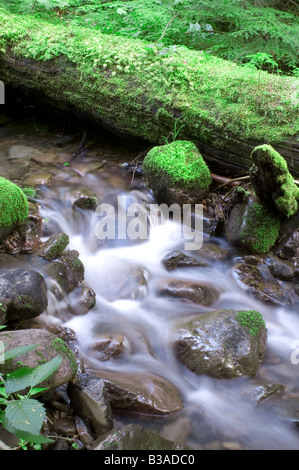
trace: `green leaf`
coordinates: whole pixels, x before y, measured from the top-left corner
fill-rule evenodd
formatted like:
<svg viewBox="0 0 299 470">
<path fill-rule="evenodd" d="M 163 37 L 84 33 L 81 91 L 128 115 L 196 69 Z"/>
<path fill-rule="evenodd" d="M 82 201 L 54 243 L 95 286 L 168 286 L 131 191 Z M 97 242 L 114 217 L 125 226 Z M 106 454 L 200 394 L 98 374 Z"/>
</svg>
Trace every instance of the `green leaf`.
<svg viewBox="0 0 299 470">
<path fill-rule="evenodd" d="M 12 401 L 7 404 L 5 411 L 5 415 L 3 425 L 6 429 L 16 435 L 20 436 L 19 434 L 24 432 L 36 435 L 40 432 L 46 412 L 46 411 L 42 403 L 34 399 L 24 398 L 24 399 Z"/>
<path fill-rule="evenodd" d="M 16 435 L 21 439 L 23 439 L 28 442 L 39 444 L 47 443 L 51 443 L 55 441 L 46 437 L 40 434 L 34 434 L 27 432 L 21 431 L 17 431 Z"/>
<path fill-rule="evenodd" d="M 5 352 L 5 361 L 12 359 L 13 359 L 19 356 L 27 353 L 37 347 L 39 345 L 27 345 L 23 346 L 12 348 L 6 351 Z"/>
<path fill-rule="evenodd" d="M 61 356 L 57 356 L 51 360 L 46 363 L 36 367 L 32 370 L 30 387 L 34 387 L 40 383 L 45 380 L 55 372 L 61 364 L 62 362 L 62 358 Z"/>
<path fill-rule="evenodd" d="M 61 356 L 58 356 L 44 364 L 31 368 L 26 367 L 20 368 L 11 373 L 7 378 L 5 384 L 6 393 L 9 394 L 14 393 L 18 391 L 24 390 L 29 387 L 32 388 L 34 387 L 46 379 L 55 372 L 60 365 L 62 361 Z"/>
</svg>

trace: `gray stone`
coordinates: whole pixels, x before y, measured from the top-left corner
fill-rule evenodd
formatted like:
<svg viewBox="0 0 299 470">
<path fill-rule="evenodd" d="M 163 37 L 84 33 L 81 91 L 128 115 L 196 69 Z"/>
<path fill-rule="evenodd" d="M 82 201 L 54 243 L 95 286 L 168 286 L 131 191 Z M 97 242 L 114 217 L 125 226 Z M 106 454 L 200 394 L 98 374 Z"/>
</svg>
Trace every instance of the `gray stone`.
<svg viewBox="0 0 299 470">
<path fill-rule="evenodd" d="M 120 411 L 130 411 L 144 413 L 154 415 L 167 415 L 181 410 L 183 406 L 180 395 L 176 387 L 171 383 L 163 378 L 148 374 L 125 374 L 101 371 L 97 374 L 104 380 L 108 395 L 109 401 L 113 410 Z"/>
<path fill-rule="evenodd" d="M 9 321 L 22 320 L 36 317 L 46 310 L 48 303 L 46 282 L 41 274 L 37 271 L 20 269 L 14 268 L 16 269 L 0 269 L 0 293 L 2 324 Z"/>
<path fill-rule="evenodd" d="M 253 312 L 249 311 L 245 318 L 248 318 L 248 325 L 252 323 L 252 327 L 242 324 L 239 314 L 242 312 L 231 310 L 218 310 L 201 316 L 183 326 L 177 333 L 175 340 L 175 348 L 177 356 L 184 365 L 197 374 L 207 374 L 214 377 L 221 378 L 229 378 L 238 377 L 246 375 L 255 377 L 266 348 L 266 341 L 267 337 L 266 330 L 261 315 L 257 312 Z"/>
<path fill-rule="evenodd" d="M 130 424 L 124 426 L 119 429 L 114 431 L 104 438 L 100 437 L 92 446 L 92 450 L 105 450 L 109 451 L 126 450 L 182 450 L 187 448 L 164 438 L 157 433 L 136 424 Z"/>
<path fill-rule="evenodd" d="M 68 393 L 72 405 L 78 414 L 79 415 L 89 420 L 93 427 L 96 434 L 99 435 L 113 428 L 113 421 L 111 407 L 107 397 L 107 394 L 104 381 L 96 375 L 91 373 L 83 373 L 79 375 L 74 383 L 70 383 L 68 387 Z"/>
</svg>

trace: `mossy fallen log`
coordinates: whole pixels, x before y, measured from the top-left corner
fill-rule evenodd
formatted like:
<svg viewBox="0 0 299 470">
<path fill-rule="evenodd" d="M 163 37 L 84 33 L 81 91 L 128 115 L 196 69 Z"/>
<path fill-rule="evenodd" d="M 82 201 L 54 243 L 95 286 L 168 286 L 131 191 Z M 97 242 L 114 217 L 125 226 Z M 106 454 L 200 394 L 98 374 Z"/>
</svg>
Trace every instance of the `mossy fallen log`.
<svg viewBox="0 0 299 470">
<path fill-rule="evenodd" d="M 217 58 L 203 52 L 191 51 L 184 47 L 163 48 L 140 40 L 132 40 L 70 25 L 66 26 L 46 22 L 30 16 L 12 15 L 0 6 L 0 79 L 7 84 L 41 93 L 53 102 L 86 117 L 116 133 L 141 138 L 154 145 L 159 145 L 177 138 L 194 142 L 208 163 L 211 170 L 216 172 L 247 173 L 252 163 L 250 155 L 253 148 L 264 143 L 272 145 L 286 160 L 293 176 L 299 176 L 299 116 L 298 79 L 272 75 Z"/>
</svg>

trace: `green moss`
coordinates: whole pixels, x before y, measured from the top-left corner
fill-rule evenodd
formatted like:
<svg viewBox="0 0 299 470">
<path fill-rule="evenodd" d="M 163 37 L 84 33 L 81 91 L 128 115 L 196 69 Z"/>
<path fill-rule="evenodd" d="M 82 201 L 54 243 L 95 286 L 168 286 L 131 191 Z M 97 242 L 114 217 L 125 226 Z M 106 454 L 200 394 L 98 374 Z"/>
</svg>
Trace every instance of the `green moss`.
<svg viewBox="0 0 299 470">
<path fill-rule="evenodd" d="M 186 141 L 176 141 L 167 145 L 155 147 L 150 150 L 146 156 L 143 163 L 143 167 L 145 178 L 149 175 L 155 179 L 163 178 L 167 178 L 169 186 L 179 189 L 207 191 L 211 183 L 211 177 L 210 172 L 204 160 L 198 151 L 197 147 L 192 142 Z"/>
<path fill-rule="evenodd" d="M 264 320 L 262 316 L 258 311 L 253 310 L 249 310 L 247 311 L 238 311 L 237 315 L 237 319 L 241 325 L 242 325 L 249 329 L 250 334 L 254 336 L 258 334 L 262 328 L 266 330 L 266 325 Z"/>
<path fill-rule="evenodd" d="M 257 202 L 253 202 L 249 206 L 245 216 L 241 231 L 241 241 L 246 244 L 247 240 L 250 239 L 251 243 L 252 251 L 258 253 L 267 253 L 269 250 L 275 243 L 279 235 L 280 227 L 280 219 L 271 213 L 261 204 Z"/>
<path fill-rule="evenodd" d="M 78 369 L 78 367 L 75 356 L 71 350 L 62 339 L 57 337 L 52 342 L 54 348 L 58 353 L 64 357 L 68 358 L 67 359 L 70 363 L 71 368 L 74 374 L 76 374 Z"/>
<path fill-rule="evenodd" d="M 264 199 L 272 199 L 275 207 L 279 213 L 286 217 L 289 217 L 295 214 L 298 210 L 299 189 L 295 183 L 293 178 L 289 171 L 285 159 L 270 145 L 265 144 L 255 147 L 251 155 L 254 164 L 250 171 L 251 173 L 251 178 L 257 194 Z M 265 182 L 261 179 L 261 175 L 265 175 Z"/>
<path fill-rule="evenodd" d="M 181 114 L 180 124 L 184 126 L 180 137 L 184 139 L 191 135 L 195 138 L 206 142 L 213 138 L 214 147 L 225 148 L 226 136 L 237 135 L 256 141 L 279 143 L 296 134 L 299 128 L 298 108 L 294 96 L 298 82 L 294 78 L 277 76 L 243 67 L 199 51 L 191 51 L 184 47 L 177 46 L 176 51 L 161 56 L 158 46 L 151 46 L 145 41 L 108 35 L 73 25 L 67 27 L 42 21 L 29 15 L 18 16 L 10 14 L 0 7 L 0 31 L 1 49 L 27 60 L 22 63 L 22 72 L 31 88 L 41 91 L 51 98 L 69 103 L 74 106 L 100 116 L 104 123 L 135 136 L 141 136 L 151 142 L 163 143 L 162 137 L 171 133 L 176 118 L 174 110 L 179 110 Z M 1 78 L 8 81 L 12 79 L 9 63 L 2 61 L 1 66 Z M 39 74 L 29 61 L 41 61 L 50 73 Z M 52 59 L 58 60 L 62 72 L 58 74 Z M 160 111 L 156 117 L 156 108 L 164 108 L 166 112 Z M 14 77 L 14 81 L 23 80 L 20 73 L 20 78 Z M 153 103 L 159 103 L 158 107 L 153 107 Z"/>
<path fill-rule="evenodd" d="M 4 228 L 8 228 L 12 227 L 26 219 L 28 216 L 28 204 L 27 199 L 22 189 L 12 182 L 4 178 L 0 177 L 0 226 Z"/>
</svg>

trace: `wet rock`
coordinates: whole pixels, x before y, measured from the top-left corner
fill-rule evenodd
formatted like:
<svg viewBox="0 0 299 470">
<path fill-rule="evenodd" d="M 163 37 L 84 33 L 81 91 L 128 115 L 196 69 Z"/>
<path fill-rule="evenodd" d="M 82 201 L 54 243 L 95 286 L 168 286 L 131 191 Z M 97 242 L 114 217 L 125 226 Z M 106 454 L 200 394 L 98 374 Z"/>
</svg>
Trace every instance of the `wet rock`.
<svg viewBox="0 0 299 470">
<path fill-rule="evenodd" d="M 188 255 L 180 251 L 176 250 L 167 254 L 163 259 L 162 262 L 166 269 L 169 271 L 180 268 L 195 268 L 206 267 L 208 264 L 204 261 Z"/>
<path fill-rule="evenodd" d="M 260 199 L 254 196 L 250 196 L 244 203 L 236 205 L 232 210 L 230 214 L 225 233 L 228 241 L 236 246 L 244 248 L 252 253 L 267 253 L 274 245 L 279 236 L 280 220 L 277 216 L 268 211 L 268 209 L 261 203 Z"/>
<path fill-rule="evenodd" d="M 91 373 L 82 373 L 77 377 L 75 382 L 68 385 L 68 394 L 70 398 L 72 406 L 76 411 L 78 415 L 83 417 L 89 420 L 96 434 L 98 435 L 112 429 L 113 425 L 113 421 L 111 407 L 107 397 L 104 381 L 96 375 Z"/>
<path fill-rule="evenodd" d="M 79 254 L 74 250 L 70 250 L 63 253 L 58 260 L 53 261 L 49 263 L 45 270 L 48 276 L 52 277 L 59 285 L 63 291 L 67 293 L 71 292 L 74 288 L 81 284 L 84 279 L 84 266 L 79 258 Z"/>
<path fill-rule="evenodd" d="M 47 172 L 43 173 L 36 173 L 29 176 L 23 181 L 23 185 L 26 186 L 26 185 L 31 186 L 35 186 L 48 184 L 52 181 L 53 177 L 54 176 L 50 173 L 45 173 Z"/>
<path fill-rule="evenodd" d="M 246 375 L 255 377 L 266 348 L 266 329 L 262 317 L 258 312 L 250 311 L 218 310 L 201 316 L 183 326 L 177 333 L 175 340 L 175 350 L 179 360 L 192 371 L 198 374 L 207 374 L 219 378 L 232 378 Z"/>
<path fill-rule="evenodd" d="M 0 315 L 2 323 L 18 320 L 23 320 L 37 316 L 44 312 L 48 305 L 47 290 L 46 282 L 43 277 L 39 272 L 32 270 L 16 269 L 0 269 L 0 296 L 1 306 Z"/>
<path fill-rule="evenodd" d="M 136 424 L 130 424 L 124 426 L 119 429 L 114 431 L 105 438 L 99 437 L 92 446 L 92 450 L 105 450 L 109 451 L 128 450 L 182 450 L 188 448 L 166 439 L 162 437 L 157 433 Z"/>
<path fill-rule="evenodd" d="M 57 417 L 59 418 L 52 418 L 51 421 L 51 425 L 50 427 L 51 431 L 56 433 L 59 435 L 67 437 L 71 437 L 75 435 L 76 433 L 76 427 L 74 418 L 70 417 L 66 418 Z"/>
<path fill-rule="evenodd" d="M 268 401 L 262 402 L 259 406 L 261 410 L 271 411 L 275 416 L 284 421 L 294 424 L 299 425 L 299 397 L 287 397 L 289 398 L 284 397 L 283 399 L 275 399 Z"/>
<path fill-rule="evenodd" d="M 78 188 L 76 192 L 75 192 L 73 196 L 74 198 L 74 206 L 78 207 L 81 209 L 90 210 L 95 211 L 100 202 L 98 196 L 87 188 Z"/>
<path fill-rule="evenodd" d="M 75 420 L 76 431 L 79 437 L 83 444 L 90 446 L 94 441 L 94 439 L 92 431 L 88 423 L 80 417 L 76 415 Z"/>
<path fill-rule="evenodd" d="M 33 148 L 34 147 L 26 146 L 21 144 L 17 144 L 12 146 L 11 146 L 9 150 L 9 155 L 8 155 L 10 159 L 25 159 L 37 153 L 37 149 Z"/>
<path fill-rule="evenodd" d="M 91 288 L 85 285 L 80 285 L 73 290 L 70 294 L 69 298 L 70 302 L 68 306 L 68 310 L 74 315 L 83 315 L 85 314 L 96 305 L 96 295 L 95 291 Z"/>
<path fill-rule="evenodd" d="M 97 293 L 110 301 L 121 299 L 128 299 L 137 300 L 143 298 L 147 288 L 147 272 L 142 268 L 138 266 L 131 266 L 126 264 L 115 262 L 118 263 L 114 265 L 110 264 L 115 268 L 110 273 L 106 271 L 102 277 L 100 277 L 97 287 Z"/>
<path fill-rule="evenodd" d="M 160 279 L 155 288 L 157 295 L 170 298 L 194 303 L 207 306 L 211 305 L 217 300 L 219 296 L 219 292 L 214 288 L 209 285 L 204 285 L 203 283 L 199 283 L 192 281 L 188 281 L 173 279 Z"/>
<path fill-rule="evenodd" d="M 290 260 L 293 258 L 298 256 L 299 248 L 299 231 L 295 231 L 291 236 L 284 246 L 278 251 L 276 251 L 276 255 L 280 258 L 286 260 Z"/>
<path fill-rule="evenodd" d="M 224 261 L 228 259 L 229 255 L 229 249 L 226 248 L 214 242 L 205 242 L 198 252 L 199 255 L 203 257 L 203 259 L 208 261 L 209 262 L 220 261 Z"/>
<path fill-rule="evenodd" d="M 37 255 L 49 261 L 59 258 L 63 253 L 69 243 L 69 236 L 64 233 L 59 233 L 52 236 L 44 243 L 43 243 L 42 247 L 38 250 Z"/>
<path fill-rule="evenodd" d="M 0 365 L 0 371 L 8 374 L 19 367 L 18 360 L 30 368 L 38 366 L 43 362 L 49 361 L 55 357 L 61 356 L 62 362 L 58 369 L 52 375 L 42 382 L 39 386 L 48 388 L 48 391 L 56 389 L 61 385 L 73 380 L 77 372 L 76 358 L 65 342 L 48 331 L 43 329 L 27 329 L 23 330 L 17 330 L 6 332 L 0 332 L 0 340 L 6 344 L 5 349 L 11 349 L 17 347 L 32 345 L 37 345 L 37 347 L 26 353 Z"/>
<path fill-rule="evenodd" d="M 124 347 L 124 336 L 120 335 L 104 335 L 99 339 L 90 345 L 88 349 L 89 353 L 98 360 L 103 361 L 109 360 L 112 357 L 116 357 L 120 355 L 123 351 Z"/>
<path fill-rule="evenodd" d="M 266 304 L 276 306 L 290 306 L 290 302 L 288 294 L 271 273 L 269 267 L 263 262 L 253 265 L 251 260 L 245 258 L 245 262 L 236 264 L 233 268 L 233 277 L 241 287 L 260 301 Z"/>
<path fill-rule="evenodd" d="M 182 402 L 177 388 L 172 384 L 163 378 L 149 374 L 145 375 L 135 374 L 125 374 L 101 371 L 96 372 L 104 381 L 109 401 L 113 410 L 118 411 L 128 411 L 144 413 L 154 415 L 165 415 L 177 412 L 182 409 Z"/>
<path fill-rule="evenodd" d="M 279 279 L 285 281 L 290 281 L 294 279 L 295 277 L 295 268 L 294 264 L 289 261 L 285 260 L 282 260 L 277 257 L 273 255 L 266 260 L 270 271 L 273 276 L 277 279 Z"/>
</svg>

